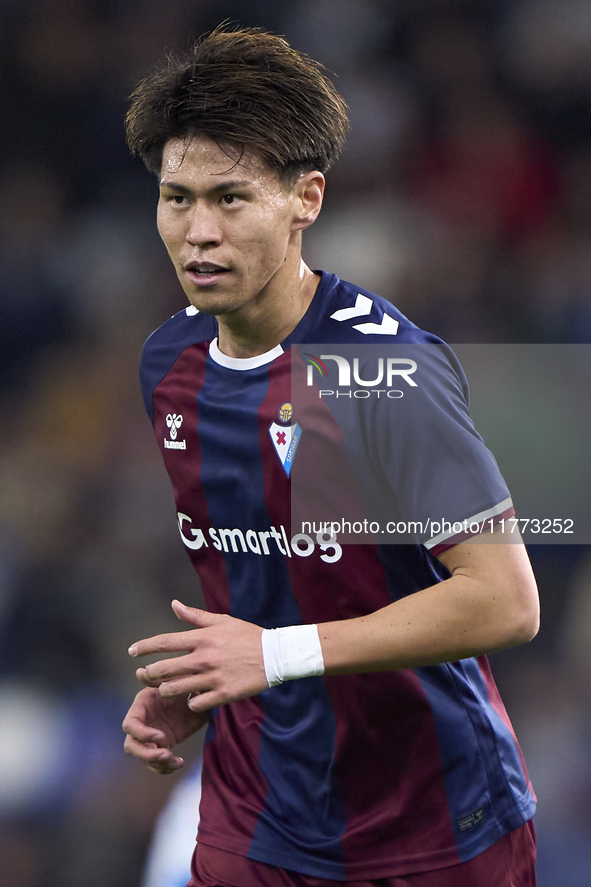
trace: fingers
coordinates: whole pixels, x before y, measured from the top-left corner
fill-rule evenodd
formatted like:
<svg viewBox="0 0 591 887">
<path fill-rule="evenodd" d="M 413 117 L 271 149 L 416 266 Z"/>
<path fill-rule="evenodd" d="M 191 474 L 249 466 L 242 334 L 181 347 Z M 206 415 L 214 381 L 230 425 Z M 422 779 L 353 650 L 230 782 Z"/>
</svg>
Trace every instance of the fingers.
<svg viewBox="0 0 591 887">
<path fill-rule="evenodd" d="M 213 690 L 211 677 L 207 675 L 195 674 L 191 674 L 186 676 L 179 676 L 172 679 L 160 682 L 158 689 L 160 696 L 167 699 L 173 697 L 183 697 L 187 699 L 191 696 L 200 696 Z M 207 709 L 200 707 L 200 710 L 204 711 Z"/>
<path fill-rule="evenodd" d="M 201 609 L 190 607 L 175 599 L 171 604 L 173 610 L 176 616 L 181 620 L 187 622 L 200 628 L 208 627 L 214 624 L 219 618 L 219 614 L 213 614 Z"/>
<path fill-rule="evenodd" d="M 184 764 L 184 760 L 180 757 L 173 755 L 170 749 L 160 747 L 152 743 L 145 743 L 140 741 L 132 735 L 127 734 L 124 744 L 124 749 L 126 753 L 136 758 L 146 765 L 151 769 L 160 774 L 165 775 L 172 773 L 181 768 Z"/>
<path fill-rule="evenodd" d="M 138 679 L 147 686 L 158 688 L 160 696 L 167 699 L 175 697 L 184 697 L 187 701 L 187 705 L 193 712 L 204 714 L 210 711 L 214 707 L 226 704 L 230 699 L 228 695 L 221 692 L 218 687 L 212 687 L 212 676 L 191 673 L 185 676 L 168 680 L 152 681 L 145 675 L 146 669 L 140 669 L 135 672 Z M 143 741 L 154 741 L 159 744 L 158 732 L 145 727 L 139 721 L 137 725 L 127 718 L 124 722 L 124 730 L 132 734 Z"/>
<path fill-rule="evenodd" d="M 138 668 L 136 671 L 136 677 L 145 687 L 150 688 L 157 688 L 160 686 L 161 680 L 151 679 L 146 673 L 146 668 Z"/>
<path fill-rule="evenodd" d="M 151 769 L 163 775 L 174 772 L 184 765 L 183 759 L 172 754 L 167 737 L 164 732 L 145 723 L 141 716 L 136 715 L 129 711 L 123 722 L 122 727 L 126 735 L 124 745 L 125 752 L 135 757 Z"/>
<path fill-rule="evenodd" d="M 228 700 L 222 699 L 212 691 L 204 691 L 195 695 L 191 695 L 187 702 L 189 709 L 196 713 L 205 714 L 215 707 L 225 704 Z"/>
<path fill-rule="evenodd" d="M 168 775 L 173 773 L 180 769 L 184 766 L 184 761 L 180 758 L 172 758 L 170 763 L 147 764 L 148 769 L 161 775 Z"/>
<path fill-rule="evenodd" d="M 160 635 L 150 638 L 141 640 L 131 645 L 128 650 L 129 655 L 133 657 L 142 656 L 153 653 L 180 652 L 188 652 L 194 648 L 196 639 L 194 631 L 188 631 Z"/>
<path fill-rule="evenodd" d="M 137 668 L 136 675 L 139 680 L 147 686 L 159 686 L 165 679 L 180 677 L 188 675 L 195 674 L 197 667 L 193 658 L 189 656 L 183 656 L 168 660 L 161 660 L 143 667 Z"/>
<path fill-rule="evenodd" d="M 151 653 L 172 652 L 190 652 L 196 645 L 198 641 L 198 634 L 194 631 L 186 631 L 159 635 L 133 643 L 128 650 L 129 655 L 133 657 L 146 655 Z M 201 609 L 189 607 L 177 600 L 172 600 L 172 607 L 178 618 L 195 626 L 199 629 L 208 628 L 228 618 L 222 614 L 213 614 Z"/>
<path fill-rule="evenodd" d="M 160 696 L 164 698 L 200 696 L 213 690 L 211 675 L 196 673 L 187 667 L 186 674 L 181 675 L 175 674 L 164 677 L 154 678 L 147 673 L 152 666 L 145 668 L 137 668 L 136 676 L 146 687 L 158 689 Z M 128 714 L 123 723 L 124 731 L 132 734 L 142 741 L 152 741 L 159 742 L 159 738 L 165 736 L 161 732 L 145 726 L 142 720 Z M 191 709 L 203 713 L 220 704 L 224 704 L 228 699 L 216 696 L 216 700 L 209 705 L 201 703 L 196 709 Z M 171 660 L 172 664 L 180 660 Z M 155 663 L 155 667 L 161 663 Z"/>
<path fill-rule="evenodd" d="M 195 631 L 168 633 L 141 640 L 132 644 L 128 650 L 129 655 L 133 657 L 162 652 L 189 652 L 196 644 L 198 637 Z M 199 628 L 206 628 L 213 625 L 225 617 L 219 614 L 212 614 L 200 609 L 189 607 L 174 599 L 172 605 L 173 609 L 178 618 Z"/>
<path fill-rule="evenodd" d="M 167 739 L 163 732 L 144 723 L 139 717 L 128 714 L 122 724 L 123 731 L 131 737 L 145 744 L 150 743 L 160 747 L 166 747 Z"/>
</svg>

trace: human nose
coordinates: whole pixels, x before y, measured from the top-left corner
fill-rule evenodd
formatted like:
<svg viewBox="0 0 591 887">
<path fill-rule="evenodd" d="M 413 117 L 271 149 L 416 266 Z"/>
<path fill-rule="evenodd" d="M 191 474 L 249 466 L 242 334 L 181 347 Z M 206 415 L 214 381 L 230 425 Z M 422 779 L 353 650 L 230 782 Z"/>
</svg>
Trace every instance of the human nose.
<svg viewBox="0 0 591 887">
<path fill-rule="evenodd" d="M 222 233 L 215 208 L 197 204 L 192 209 L 190 213 L 186 239 L 193 246 L 197 246 L 201 248 L 220 245 L 222 238 Z"/>
</svg>

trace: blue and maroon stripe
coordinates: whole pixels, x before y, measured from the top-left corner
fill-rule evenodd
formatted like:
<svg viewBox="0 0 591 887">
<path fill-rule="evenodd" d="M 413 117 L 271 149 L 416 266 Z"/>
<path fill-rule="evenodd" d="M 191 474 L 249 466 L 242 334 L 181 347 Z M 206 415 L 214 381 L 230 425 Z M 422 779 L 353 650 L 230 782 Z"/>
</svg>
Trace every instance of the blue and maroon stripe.
<svg viewBox="0 0 591 887">
<path fill-rule="evenodd" d="M 344 826 L 343 805 L 326 775 L 331 772 L 335 735 L 334 716 L 321 679 L 311 678 L 264 691 L 256 702 L 248 700 L 238 704 L 237 715 L 241 720 L 256 704 L 262 713 L 238 732 L 226 720 L 225 727 L 232 737 L 223 747 L 224 760 L 217 763 L 230 773 L 235 748 L 244 767 L 244 742 L 253 742 L 246 754 L 254 754 L 255 735 L 258 746 L 256 763 L 266 784 L 274 787 L 263 797 L 261 792 L 251 792 L 260 808 L 252 806 L 248 829 L 250 836 L 248 856 L 263 861 L 273 858 L 287 867 L 305 871 L 316 851 L 318 865 L 325 867 L 327 877 L 343 872 L 340 839 Z M 273 466 L 276 496 L 283 487 L 289 508 L 289 484 L 267 431 L 286 395 L 270 407 L 268 366 L 242 372 L 219 367 L 208 356 L 204 383 L 197 396 L 204 493 L 212 527 L 227 526 L 229 511 L 233 512 L 233 526 L 261 530 L 280 525 L 273 514 L 259 504 L 254 512 L 251 504 L 264 502 L 266 461 Z M 286 560 L 279 551 L 269 554 L 222 552 L 230 595 L 228 613 L 268 627 L 302 622 L 302 614 L 291 589 L 290 575 Z M 232 463 L 239 466 L 236 477 L 224 474 Z M 259 444 L 262 436 L 265 441 L 268 460 L 263 458 Z M 223 712 L 226 719 L 234 718 L 234 703 Z M 280 593 L 269 596 L 269 585 L 276 587 Z M 232 449 L 232 460 L 227 460 L 227 450 Z M 261 410 L 264 416 L 262 432 L 260 424 Z M 202 839 L 210 841 L 208 829 Z M 220 772 L 222 784 L 228 775 Z M 218 836 L 225 830 L 220 822 Z"/>
</svg>

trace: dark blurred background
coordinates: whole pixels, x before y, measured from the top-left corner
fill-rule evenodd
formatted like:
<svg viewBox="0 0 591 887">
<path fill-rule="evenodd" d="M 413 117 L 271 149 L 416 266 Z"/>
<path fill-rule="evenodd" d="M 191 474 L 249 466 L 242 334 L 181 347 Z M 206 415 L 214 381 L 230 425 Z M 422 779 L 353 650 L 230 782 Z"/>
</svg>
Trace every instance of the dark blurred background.
<svg viewBox="0 0 591 887">
<path fill-rule="evenodd" d="M 156 183 L 125 148 L 122 120 L 132 87 L 172 48 L 181 48 L 225 19 L 272 29 L 329 66 L 351 108 L 353 127 L 346 154 L 329 176 L 325 210 L 305 240 L 306 261 L 387 296 L 415 322 L 454 343 L 589 343 L 591 339 L 591 4 L 585 0 L 232 0 L 4 0 L 0 6 L 0 473 L 0 884 L 4 887 L 133 887 L 138 884 L 154 819 L 177 777 L 160 779 L 123 754 L 120 723 L 137 687 L 126 649 L 132 640 L 179 626 L 169 612 L 173 596 L 198 605 L 199 588 L 176 532 L 173 499 L 140 397 L 136 371 L 142 343 L 151 330 L 186 303 L 155 229 Z M 540 887 L 585 887 L 591 880 L 591 560 L 586 546 L 551 545 L 530 548 L 542 595 L 543 627 L 533 644 L 491 658 L 539 796 Z"/>
</svg>

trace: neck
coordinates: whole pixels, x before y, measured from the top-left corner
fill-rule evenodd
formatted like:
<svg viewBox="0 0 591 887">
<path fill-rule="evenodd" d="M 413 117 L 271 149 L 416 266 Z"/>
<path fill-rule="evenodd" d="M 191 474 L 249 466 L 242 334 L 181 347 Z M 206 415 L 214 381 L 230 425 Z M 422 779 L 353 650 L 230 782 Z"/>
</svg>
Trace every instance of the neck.
<svg viewBox="0 0 591 887">
<path fill-rule="evenodd" d="M 267 352 L 276 346 L 292 332 L 306 312 L 313 298 L 319 282 L 318 278 L 301 259 L 297 271 L 292 275 L 283 277 L 280 287 L 275 286 L 267 293 L 261 293 L 259 299 L 249 306 L 249 312 L 237 311 L 218 316 L 219 335 L 218 346 L 223 353 L 232 357 L 243 358 L 252 357 Z"/>
</svg>

